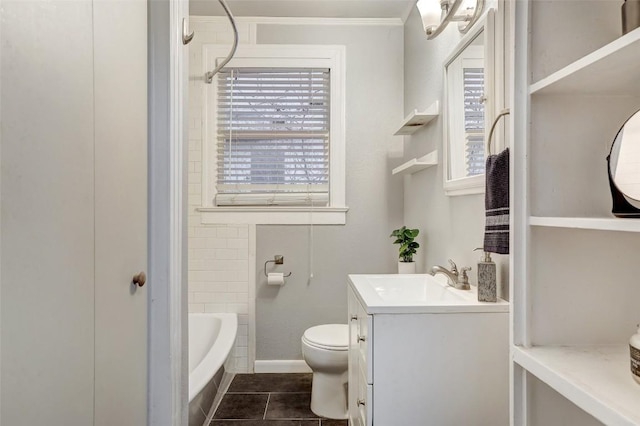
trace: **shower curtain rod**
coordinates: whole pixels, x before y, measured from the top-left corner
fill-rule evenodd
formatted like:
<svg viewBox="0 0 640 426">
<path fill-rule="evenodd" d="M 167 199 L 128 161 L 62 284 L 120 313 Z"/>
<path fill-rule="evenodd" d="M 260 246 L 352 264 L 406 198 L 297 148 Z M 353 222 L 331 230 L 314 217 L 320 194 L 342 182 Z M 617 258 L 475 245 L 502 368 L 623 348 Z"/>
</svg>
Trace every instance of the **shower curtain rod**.
<svg viewBox="0 0 640 426">
<path fill-rule="evenodd" d="M 224 0 L 219 0 L 219 1 L 228 17 L 232 27 L 234 35 L 234 40 L 233 45 L 229 53 L 225 59 L 221 63 L 216 66 L 214 70 L 206 73 L 205 76 L 205 81 L 207 84 L 211 84 L 215 75 L 231 60 L 235 53 L 237 49 L 238 43 L 238 32 L 235 20 L 228 6 Z"/>
</svg>

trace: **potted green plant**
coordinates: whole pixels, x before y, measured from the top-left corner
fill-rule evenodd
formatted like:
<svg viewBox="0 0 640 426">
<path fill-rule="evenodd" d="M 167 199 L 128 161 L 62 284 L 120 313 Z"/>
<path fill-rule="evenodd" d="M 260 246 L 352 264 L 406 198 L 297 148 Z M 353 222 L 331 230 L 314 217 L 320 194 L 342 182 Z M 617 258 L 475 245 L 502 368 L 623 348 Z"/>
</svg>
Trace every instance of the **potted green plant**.
<svg viewBox="0 0 640 426">
<path fill-rule="evenodd" d="M 399 251 L 398 273 L 405 274 L 415 273 L 415 263 L 412 256 L 416 253 L 416 249 L 420 247 L 418 243 L 413 240 L 419 235 L 419 229 L 408 229 L 405 225 L 402 228 L 394 230 L 389 237 L 396 237 L 394 244 L 400 244 Z"/>
</svg>

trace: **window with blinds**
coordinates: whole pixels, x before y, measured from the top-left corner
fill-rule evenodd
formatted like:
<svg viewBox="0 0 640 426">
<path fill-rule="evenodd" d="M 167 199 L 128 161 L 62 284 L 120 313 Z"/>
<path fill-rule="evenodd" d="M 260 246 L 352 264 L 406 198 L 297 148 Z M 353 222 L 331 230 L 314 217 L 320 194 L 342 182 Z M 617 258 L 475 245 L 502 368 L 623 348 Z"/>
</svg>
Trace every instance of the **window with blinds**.
<svg viewBox="0 0 640 426">
<path fill-rule="evenodd" d="M 217 86 L 216 185 L 215 206 L 276 206 L 280 205 L 303 206 L 327 206 L 329 201 L 330 69 L 282 68 L 228 68 L 218 73 Z"/>
<path fill-rule="evenodd" d="M 467 176 L 472 176 L 484 174 L 485 170 L 485 154 L 484 139 L 485 123 L 484 104 L 481 102 L 485 92 L 484 85 L 484 68 L 465 68 L 463 70 L 464 110 L 465 152 L 466 170 Z"/>
</svg>

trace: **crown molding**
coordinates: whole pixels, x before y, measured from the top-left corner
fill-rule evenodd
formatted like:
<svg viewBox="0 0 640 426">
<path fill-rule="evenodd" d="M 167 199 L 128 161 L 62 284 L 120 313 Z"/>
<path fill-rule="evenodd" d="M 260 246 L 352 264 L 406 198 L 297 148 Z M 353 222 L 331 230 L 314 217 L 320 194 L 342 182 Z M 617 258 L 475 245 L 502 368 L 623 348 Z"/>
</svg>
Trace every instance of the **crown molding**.
<svg viewBox="0 0 640 426">
<path fill-rule="evenodd" d="M 410 15 L 414 8 L 416 8 L 415 2 L 411 2 L 407 7 L 401 19 L 404 25 L 406 23 Z"/>
</svg>

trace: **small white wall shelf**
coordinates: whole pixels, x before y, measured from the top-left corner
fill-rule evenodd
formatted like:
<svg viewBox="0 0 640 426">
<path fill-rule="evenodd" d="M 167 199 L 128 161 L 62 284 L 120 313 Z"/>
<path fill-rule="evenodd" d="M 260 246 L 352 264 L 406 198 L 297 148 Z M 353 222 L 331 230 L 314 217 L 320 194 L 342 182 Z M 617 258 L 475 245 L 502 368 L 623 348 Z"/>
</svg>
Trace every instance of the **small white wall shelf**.
<svg viewBox="0 0 640 426">
<path fill-rule="evenodd" d="M 585 229 L 609 231 L 634 232 L 640 232 L 640 219 L 601 218 L 565 217 L 535 217 L 531 216 L 529 220 L 531 226 L 581 229 Z"/>
<path fill-rule="evenodd" d="M 414 158 L 401 165 L 397 167 L 392 170 L 392 175 L 401 174 L 412 174 L 427 168 L 438 164 L 438 151 L 436 150 L 419 158 Z"/>
<path fill-rule="evenodd" d="M 565 67 L 530 86 L 530 94 L 556 94 L 569 93 L 619 95 L 628 96 L 633 95 L 640 96 L 640 86 L 637 79 L 640 74 L 640 29 L 636 29 Z"/>
<path fill-rule="evenodd" d="M 629 347 L 624 344 L 608 346 L 555 346 L 526 348 L 515 347 L 513 353 L 514 361 L 581 408 L 605 424 L 612 425 L 640 425 L 640 386 L 631 378 Z"/>
<path fill-rule="evenodd" d="M 427 124 L 439 115 L 439 102 L 435 101 L 427 110 L 420 112 L 415 110 L 405 118 L 399 129 L 393 135 L 410 135 L 416 132 L 421 127 Z"/>
</svg>

